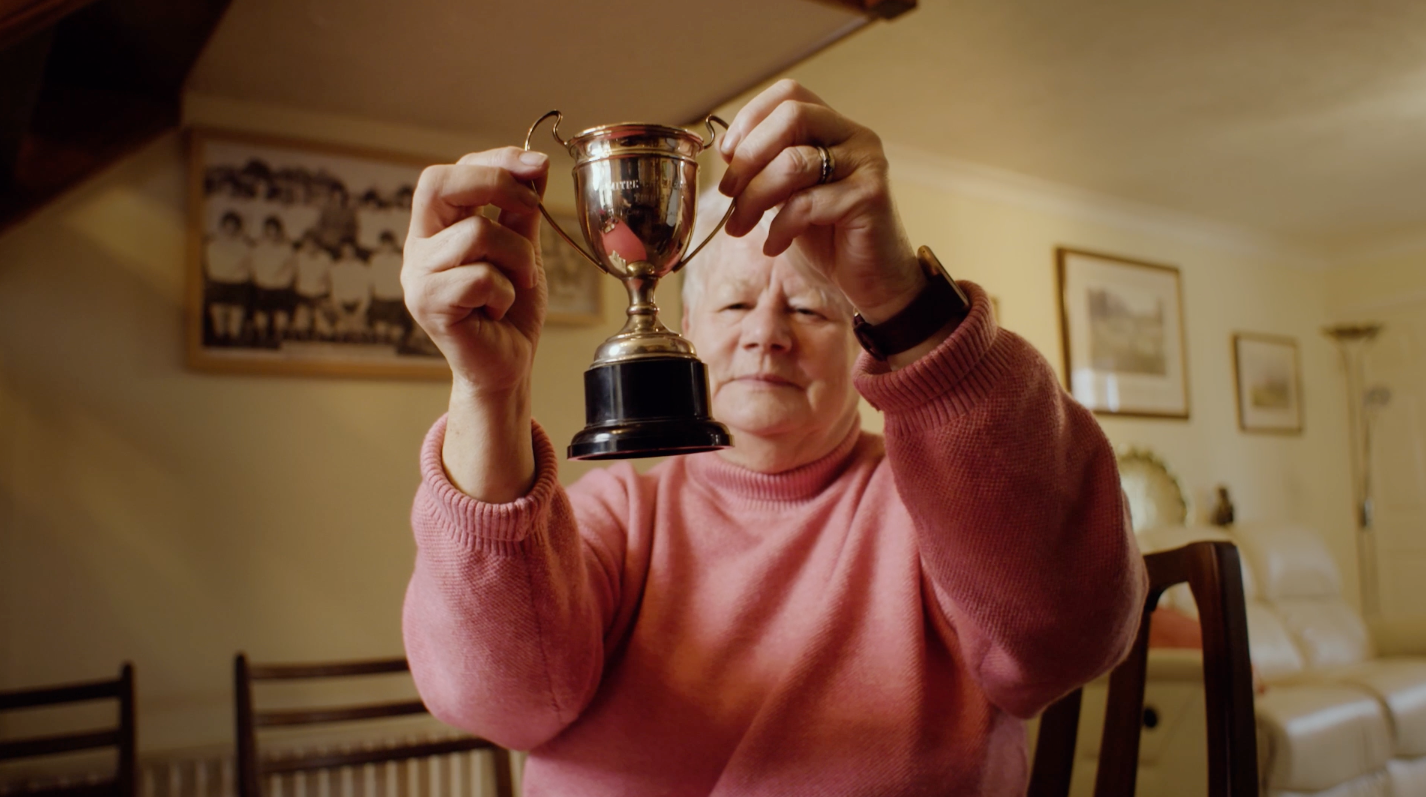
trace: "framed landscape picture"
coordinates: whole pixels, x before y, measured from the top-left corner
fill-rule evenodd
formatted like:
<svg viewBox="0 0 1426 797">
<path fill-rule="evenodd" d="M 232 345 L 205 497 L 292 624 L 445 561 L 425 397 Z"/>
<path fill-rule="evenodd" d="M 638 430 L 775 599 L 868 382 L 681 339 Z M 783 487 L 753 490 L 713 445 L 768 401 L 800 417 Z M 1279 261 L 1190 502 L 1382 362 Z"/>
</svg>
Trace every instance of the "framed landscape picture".
<svg viewBox="0 0 1426 797">
<path fill-rule="evenodd" d="M 1056 250 L 1065 368 L 1069 388 L 1075 399 L 1098 414 L 1187 419 L 1189 415 L 1186 353 L 1179 271 L 1173 267 L 1061 247 Z"/>
<path fill-rule="evenodd" d="M 1297 341 L 1291 338 L 1239 332 L 1233 336 L 1235 379 L 1239 424 L 1242 431 L 1296 434 L 1302 432 L 1303 426 L 1300 371 Z"/>
<path fill-rule="evenodd" d="M 449 378 L 449 369 L 440 353 L 406 310 L 399 277 L 414 188 L 422 168 L 430 161 L 400 155 L 220 131 L 195 130 L 190 133 L 189 277 L 186 310 L 188 364 L 200 370 L 307 375 Z"/>
</svg>

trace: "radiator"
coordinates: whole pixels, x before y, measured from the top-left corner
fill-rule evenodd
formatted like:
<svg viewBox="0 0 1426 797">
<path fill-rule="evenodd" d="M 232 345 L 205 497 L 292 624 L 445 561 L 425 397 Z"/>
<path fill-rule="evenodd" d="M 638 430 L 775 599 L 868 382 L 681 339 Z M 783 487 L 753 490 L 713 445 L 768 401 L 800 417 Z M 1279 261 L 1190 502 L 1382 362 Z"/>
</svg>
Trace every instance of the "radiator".
<svg viewBox="0 0 1426 797">
<path fill-rule="evenodd" d="M 404 761 L 268 777 L 263 785 L 264 797 L 496 797 L 492 752 L 478 750 Z M 232 749 L 210 749 L 140 756 L 137 797 L 237 797 L 235 763 Z M 33 789 L 98 781 L 113 772 L 111 752 L 104 762 L 71 770 L 44 770 L 15 773 L 0 778 L 0 797 L 23 794 Z M 303 746 L 303 750 L 323 752 L 349 751 L 355 747 L 336 744 Z M 518 795 L 523 756 L 518 753 L 512 755 L 512 774 Z M 383 741 L 388 744 L 435 740 L 403 737 Z"/>
<path fill-rule="evenodd" d="M 478 750 L 412 760 L 291 774 L 267 776 L 263 785 L 264 797 L 495 797 L 493 753 Z M 140 761 L 137 797 L 237 797 L 234 756 L 230 750 L 219 753 L 148 756 Z M 346 752 L 361 746 L 334 745 L 327 746 L 313 745 L 303 751 Z M 519 753 L 512 755 L 512 772 L 518 795 L 523 758 Z M 429 740 L 403 737 L 385 743 L 409 743 Z"/>
</svg>

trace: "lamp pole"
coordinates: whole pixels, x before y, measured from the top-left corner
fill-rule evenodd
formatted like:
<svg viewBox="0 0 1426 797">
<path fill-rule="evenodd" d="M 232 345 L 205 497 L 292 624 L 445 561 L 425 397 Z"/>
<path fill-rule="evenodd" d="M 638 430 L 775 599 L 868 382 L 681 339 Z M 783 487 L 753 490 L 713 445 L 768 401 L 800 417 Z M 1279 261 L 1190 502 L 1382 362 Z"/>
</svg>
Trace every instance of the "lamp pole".
<svg viewBox="0 0 1426 797">
<path fill-rule="evenodd" d="M 1351 439 L 1350 458 L 1357 529 L 1356 543 L 1362 608 L 1366 616 L 1380 616 L 1380 599 L 1378 579 L 1378 564 L 1374 526 L 1375 513 L 1371 467 L 1372 428 L 1376 411 L 1387 404 L 1390 395 L 1388 389 L 1379 387 L 1369 390 L 1365 387 L 1364 365 L 1365 351 L 1383 329 L 1381 323 L 1347 324 L 1324 328 L 1323 332 L 1337 343 L 1346 375 L 1348 400 L 1349 432 Z"/>
</svg>

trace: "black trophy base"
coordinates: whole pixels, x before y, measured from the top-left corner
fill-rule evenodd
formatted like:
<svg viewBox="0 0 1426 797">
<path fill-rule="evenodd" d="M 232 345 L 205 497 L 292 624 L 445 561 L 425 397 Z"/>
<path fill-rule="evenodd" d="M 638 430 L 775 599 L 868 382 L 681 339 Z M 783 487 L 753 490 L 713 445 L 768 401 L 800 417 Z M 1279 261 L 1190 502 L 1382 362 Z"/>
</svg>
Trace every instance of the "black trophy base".
<svg viewBox="0 0 1426 797">
<path fill-rule="evenodd" d="M 732 443 L 728 429 L 710 417 L 706 369 L 697 359 L 656 357 L 591 367 L 585 373 L 586 427 L 574 437 L 568 449 L 568 458 L 576 460 L 624 459 L 689 454 L 729 447 Z"/>
</svg>

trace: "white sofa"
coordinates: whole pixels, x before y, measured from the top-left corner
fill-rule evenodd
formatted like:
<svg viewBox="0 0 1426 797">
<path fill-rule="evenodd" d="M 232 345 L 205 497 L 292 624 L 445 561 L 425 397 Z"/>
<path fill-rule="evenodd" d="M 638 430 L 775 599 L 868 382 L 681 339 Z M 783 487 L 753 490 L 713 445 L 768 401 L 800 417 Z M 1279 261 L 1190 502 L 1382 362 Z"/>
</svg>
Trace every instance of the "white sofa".
<svg viewBox="0 0 1426 797">
<path fill-rule="evenodd" d="M 1286 523 L 1242 523 L 1228 532 L 1213 528 L 1159 528 L 1139 534 L 1144 552 L 1173 548 L 1199 539 L 1227 539 L 1238 545 L 1243 562 L 1252 661 L 1267 690 L 1256 698 L 1262 793 L 1276 797 L 1314 794 L 1329 797 L 1426 797 L 1426 619 L 1406 618 L 1369 624 L 1343 599 L 1339 571 L 1321 539 L 1309 529 Z M 1146 703 L 1158 722 L 1143 732 L 1138 793 L 1160 797 L 1206 794 L 1206 740 L 1200 661 L 1196 651 L 1154 650 L 1150 654 Z M 1075 795 L 1091 794 L 1107 678 L 1086 687 L 1073 789 Z M 1160 604 L 1196 614 L 1186 585 L 1171 590 Z"/>
</svg>

